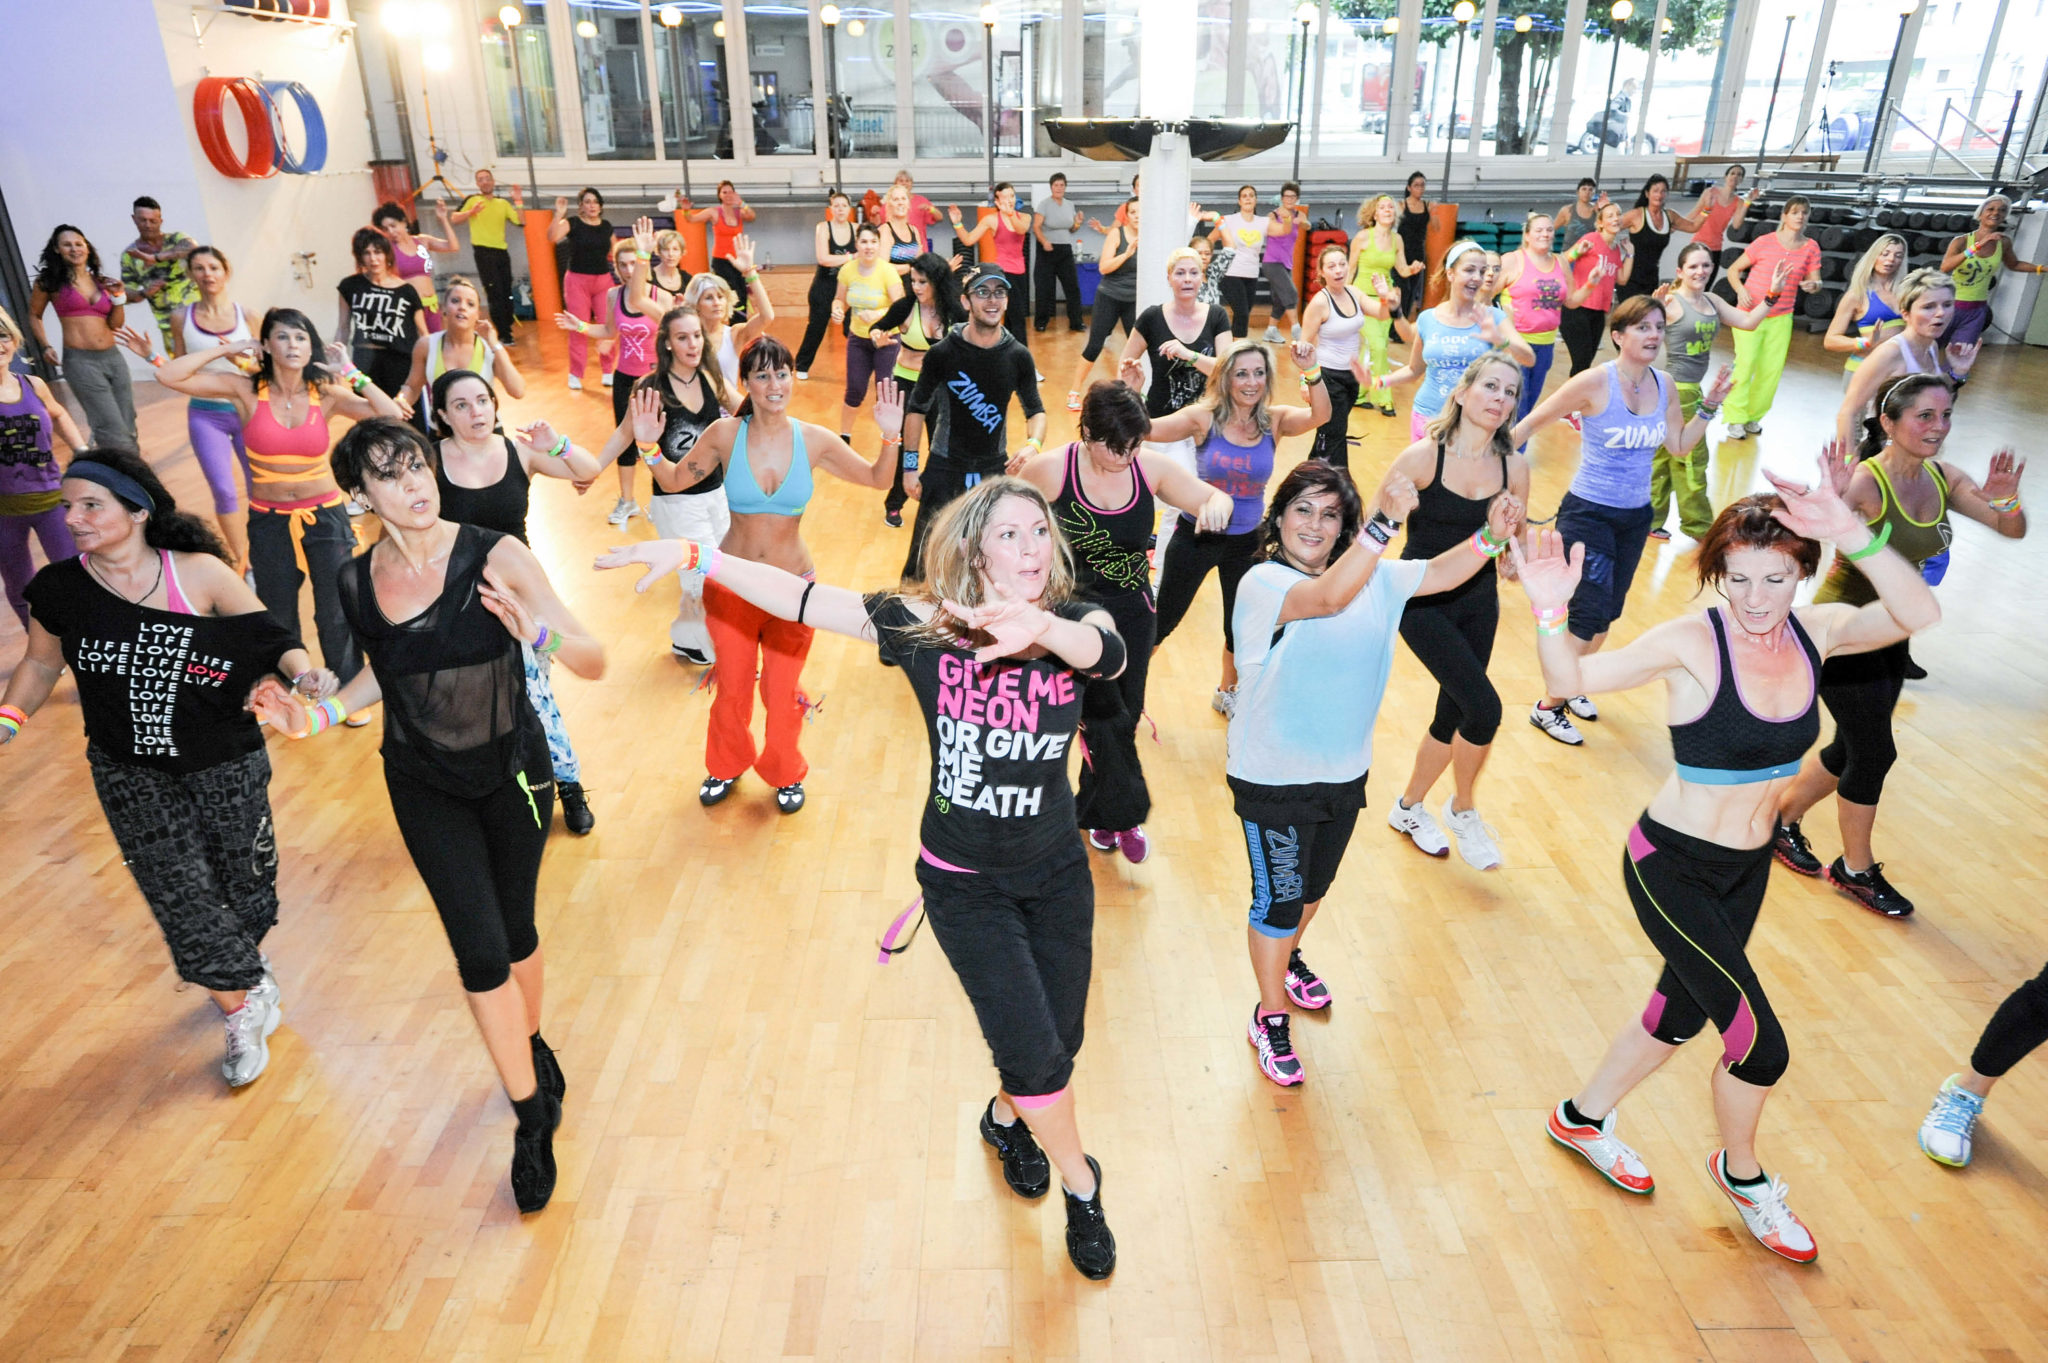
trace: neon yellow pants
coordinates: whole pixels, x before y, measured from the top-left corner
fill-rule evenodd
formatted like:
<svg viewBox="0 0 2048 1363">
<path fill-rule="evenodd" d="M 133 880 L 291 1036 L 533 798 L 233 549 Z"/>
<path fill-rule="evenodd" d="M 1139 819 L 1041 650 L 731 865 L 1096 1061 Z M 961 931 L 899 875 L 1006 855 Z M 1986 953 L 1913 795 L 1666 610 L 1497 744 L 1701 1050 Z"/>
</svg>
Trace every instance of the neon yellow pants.
<svg viewBox="0 0 2048 1363">
<path fill-rule="evenodd" d="M 1675 453 L 1667 448 L 1660 448 L 1652 455 L 1651 504 L 1654 525 L 1662 525 L 1674 495 L 1677 502 L 1681 530 L 1687 537 L 1697 540 L 1703 537 L 1712 522 L 1714 514 L 1707 491 L 1709 452 L 1707 439 L 1703 436 L 1694 448 L 1684 453 Z M 1701 395 L 1700 384 L 1677 383 L 1684 419 L 1689 422 L 1697 411 Z"/>
<path fill-rule="evenodd" d="M 1736 330 L 1734 334 L 1735 360 L 1733 387 L 1723 409 L 1724 418 L 1729 424 L 1759 422 L 1770 410 L 1787 361 L 1793 317 L 1788 315 L 1767 318 L 1753 331 Z"/>
</svg>

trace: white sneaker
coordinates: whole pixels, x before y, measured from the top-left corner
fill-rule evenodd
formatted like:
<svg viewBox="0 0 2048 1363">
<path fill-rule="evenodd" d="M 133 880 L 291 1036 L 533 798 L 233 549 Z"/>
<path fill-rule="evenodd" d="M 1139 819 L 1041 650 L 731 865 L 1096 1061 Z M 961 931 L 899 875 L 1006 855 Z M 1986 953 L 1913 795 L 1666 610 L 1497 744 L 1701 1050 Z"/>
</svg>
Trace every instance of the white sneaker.
<svg viewBox="0 0 2048 1363">
<path fill-rule="evenodd" d="M 1571 746 L 1577 746 L 1583 744 L 1583 738 L 1562 705 L 1554 710 L 1545 708 L 1539 701 L 1532 708 L 1529 718 L 1530 723 L 1558 741 Z"/>
<path fill-rule="evenodd" d="M 1396 803 L 1390 809 L 1388 819 L 1389 826 L 1411 838 L 1417 848 L 1431 857 L 1448 857 L 1449 843 L 1441 827 L 1423 802 L 1405 807 L 1397 796 Z"/>
<path fill-rule="evenodd" d="M 1269 344 L 1282 344 L 1283 337 L 1276 326 L 1269 324 L 1264 334 L 1263 340 Z"/>
<path fill-rule="evenodd" d="M 1761 423 L 1756 421 L 1752 421 L 1745 424 L 1745 431 L 1747 435 L 1752 436 L 1760 434 L 1763 428 Z"/>
<path fill-rule="evenodd" d="M 1233 717 L 1236 698 L 1235 688 L 1227 689 L 1218 686 L 1212 697 L 1212 709 L 1217 713 L 1226 717 Z"/>
<path fill-rule="evenodd" d="M 634 501 L 628 498 L 619 498 L 607 518 L 609 524 L 613 526 L 624 526 L 635 514 L 641 514 L 640 509 Z"/>
<path fill-rule="evenodd" d="M 1787 1200 L 1789 1187 L 1781 1178 L 1772 1178 L 1760 1188 L 1737 1188 L 1725 1169 L 1725 1151 L 1716 1151 L 1707 1161 L 1710 1178 L 1736 1206 L 1751 1234 L 1769 1250 L 1795 1262 L 1810 1263 L 1817 1257 L 1817 1245 L 1810 1232 L 1790 1209 Z"/>
<path fill-rule="evenodd" d="M 1930 1110 L 1919 1129 L 1919 1144 L 1924 1153 L 1937 1162 L 1955 1168 L 1967 1167 L 1971 1161 L 1973 1127 L 1983 1110 L 1985 1100 L 1956 1083 L 1959 1076 L 1951 1075 L 1942 1085 Z"/>
<path fill-rule="evenodd" d="M 246 992 L 244 1005 L 224 1018 L 226 1037 L 226 1052 L 222 1065 L 223 1076 L 231 1087 L 242 1087 L 258 1078 L 267 1067 L 269 1057 L 267 1039 L 278 1028 L 282 1012 L 259 988 Z"/>
<path fill-rule="evenodd" d="M 567 387 L 572 391 L 580 391 L 583 387 L 581 378 L 577 375 L 572 374 L 567 377 Z"/>
<path fill-rule="evenodd" d="M 810 373 L 806 370 L 795 371 L 795 377 L 797 381 L 808 381 Z"/>
<path fill-rule="evenodd" d="M 1483 820 L 1475 807 L 1462 813 L 1452 809 L 1452 801 L 1447 799 L 1443 818 L 1456 839 L 1460 857 L 1477 870 L 1497 870 L 1502 862 L 1494 831 Z"/>
<path fill-rule="evenodd" d="M 1746 426 L 1742 423 L 1732 421 L 1726 424 L 1724 431 L 1724 439 L 1731 440 L 1739 440 L 1746 439 L 1749 433 Z"/>
<path fill-rule="evenodd" d="M 1599 713 L 1594 703 L 1584 694 L 1567 699 L 1566 705 L 1575 717 L 1589 721 L 1598 721 Z"/>
<path fill-rule="evenodd" d="M 613 388 L 614 378 L 614 374 L 610 372 L 604 372 L 601 376 L 601 384 L 603 388 L 608 389 Z"/>
</svg>

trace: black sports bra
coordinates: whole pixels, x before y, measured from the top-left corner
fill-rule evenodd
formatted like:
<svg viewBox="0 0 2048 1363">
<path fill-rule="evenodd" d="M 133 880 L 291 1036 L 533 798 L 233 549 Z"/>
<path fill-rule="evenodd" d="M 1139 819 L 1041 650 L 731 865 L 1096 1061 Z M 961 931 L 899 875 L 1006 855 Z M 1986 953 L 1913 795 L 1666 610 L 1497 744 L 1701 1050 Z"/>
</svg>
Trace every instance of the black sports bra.
<svg viewBox="0 0 2048 1363">
<path fill-rule="evenodd" d="M 1804 755 L 1819 737 L 1820 723 L 1815 700 L 1821 657 L 1795 616 L 1788 616 L 1788 624 L 1805 655 L 1809 669 L 1809 697 L 1805 707 L 1795 715 L 1779 719 L 1757 714 L 1744 699 L 1731 655 L 1726 625 L 1718 608 L 1705 612 L 1715 639 L 1718 673 L 1714 694 L 1706 710 L 1689 722 L 1669 726 L 1673 750 L 1680 779 L 1699 784 L 1740 785 L 1767 781 L 1796 774 Z"/>
</svg>

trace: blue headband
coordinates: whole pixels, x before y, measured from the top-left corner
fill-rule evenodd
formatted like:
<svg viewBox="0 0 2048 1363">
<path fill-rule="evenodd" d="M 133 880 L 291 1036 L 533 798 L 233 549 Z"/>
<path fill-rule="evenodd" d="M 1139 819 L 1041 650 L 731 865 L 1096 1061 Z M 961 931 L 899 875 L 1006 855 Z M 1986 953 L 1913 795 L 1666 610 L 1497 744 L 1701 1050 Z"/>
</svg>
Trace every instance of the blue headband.
<svg viewBox="0 0 2048 1363">
<path fill-rule="evenodd" d="M 90 481 L 108 489 L 132 505 L 152 514 L 157 510 L 153 497 L 138 481 L 110 466 L 83 457 L 72 462 L 63 472 L 63 478 Z"/>
</svg>

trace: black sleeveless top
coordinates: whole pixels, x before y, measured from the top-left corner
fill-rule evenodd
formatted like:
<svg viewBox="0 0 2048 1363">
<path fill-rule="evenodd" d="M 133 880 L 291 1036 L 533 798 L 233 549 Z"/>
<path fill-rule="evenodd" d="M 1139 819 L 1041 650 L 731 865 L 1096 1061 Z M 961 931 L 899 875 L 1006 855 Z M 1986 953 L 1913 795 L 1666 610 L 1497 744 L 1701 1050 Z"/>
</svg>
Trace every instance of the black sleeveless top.
<svg viewBox="0 0 2048 1363">
<path fill-rule="evenodd" d="M 1634 250 L 1634 261 L 1629 281 L 1619 286 L 1616 292 L 1616 301 L 1652 293 L 1659 283 L 1658 275 L 1662 259 L 1669 245 L 1673 230 L 1668 207 L 1665 218 L 1665 231 L 1659 232 L 1652 228 L 1648 209 L 1644 208 L 1643 227 L 1628 234 Z"/>
<path fill-rule="evenodd" d="M 370 551 L 357 556 L 339 579 L 341 602 L 348 624 L 367 655 L 382 689 L 385 718 L 382 752 L 387 769 L 462 798 L 479 798 L 512 781 L 531 781 L 536 789 L 550 777 L 545 733 L 527 698 L 522 645 L 483 604 L 478 592 L 486 559 L 502 534 L 462 524 L 448 558 L 442 594 L 424 610 L 405 622 L 391 622 L 379 607 L 372 582 Z"/>
<path fill-rule="evenodd" d="M 510 438 L 503 438 L 507 466 L 499 480 L 483 488 L 466 487 L 451 482 L 441 462 L 436 463 L 436 479 L 440 493 L 442 518 L 515 537 L 523 543 L 527 542 L 526 523 L 529 506 L 530 479 L 520 457 Z"/>
<path fill-rule="evenodd" d="M 1407 522 L 1402 559 L 1430 559 L 1465 540 L 1487 523 L 1488 509 L 1497 492 L 1475 500 L 1464 497 L 1446 488 L 1444 478 L 1446 451 L 1443 441 L 1438 442 L 1434 477 L 1428 485 L 1418 490 L 1418 503 Z M 1411 603 L 1450 602 L 1483 584 L 1486 590 L 1494 591 L 1495 563 L 1490 560 L 1466 582 L 1441 593 L 1415 597 Z M 1508 486 L 1508 462 L 1504 455 L 1499 457 L 1503 491 Z"/>
<path fill-rule="evenodd" d="M 853 252 L 856 239 L 856 226 L 852 223 L 846 224 L 847 234 L 843 242 L 835 233 L 833 224 L 828 221 L 825 225 L 827 229 L 829 251 L 836 254 Z M 838 267 L 818 265 L 816 269 L 815 280 L 822 281 L 829 280 L 836 281 Z"/>
<path fill-rule="evenodd" d="M 1806 751 L 1818 740 L 1820 725 L 1815 697 L 1822 658 L 1795 616 L 1788 616 L 1788 625 L 1807 659 L 1810 682 L 1809 699 L 1803 711 L 1780 720 L 1758 715 L 1742 696 L 1729 645 L 1728 628 L 1718 608 L 1705 612 L 1715 640 L 1718 671 L 1714 693 L 1706 710 L 1691 722 L 1670 725 L 1672 748 L 1680 777 L 1690 783 L 1732 785 L 1766 781 L 1795 774 Z"/>
<path fill-rule="evenodd" d="M 678 462 L 691 451 L 706 429 L 722 415 L 710 386 L 700 375 L 695 385 L 703 398 L 703 407 L 693 409 L 676 397 L 673 384 L 661 382 L 658 390 L 662 399 L 665 424 L 659 442 L 664 460 Z M 720 489 L 726 477 L 723 464 L 714 464 L 713 468 L 698 482 L 678 492 L 665 492 L 657 481 L 653 495 L 678 497 L 703 495 Z M 651 373 L 640 382 L 651 386 L 660 381 Z M 712 357 L 706 356 L 707 362 L 717 363 Z"/>
<path fill-rule="evenodd" d="M 910 263 L 926 250 L 915 228 L 910 229 L 911 235 L 908 241 L 896 235 L 895 224 L 885 221 L 882 225 L 884 238 L 888 246 L 888 260 L 892 263 Z"/>
<path fill-rule="evenodd" d="M 1059 495 L 1051 504 L 1054 520 L 1064 534 L 1074 555 L 1077 590 L 1098 603 L 1122 596 L 1140 596 L 1149 604 L 1151 599 L 1150 566 L 1146 551 L 1154 532 L 1155 510 L 1153 493 L 1135 459 L 1131 467 L 1134 489 L 1130 502 L 1118 510 L 1099 509 L 1087 501 L 1079 477 L 1080 444 L 1069 444 L 1066 454 L 1066 472 Z"/>
</svg>

